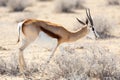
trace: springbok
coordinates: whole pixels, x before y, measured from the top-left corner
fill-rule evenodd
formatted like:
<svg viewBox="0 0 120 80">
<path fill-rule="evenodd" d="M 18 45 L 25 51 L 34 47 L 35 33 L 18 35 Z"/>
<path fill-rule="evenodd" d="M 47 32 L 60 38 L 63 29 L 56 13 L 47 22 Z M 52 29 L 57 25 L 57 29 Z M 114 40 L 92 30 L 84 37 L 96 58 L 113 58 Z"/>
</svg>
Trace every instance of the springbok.
<svg viewBox="0 0 120 80">
<path fill-rule="evenodd" d="M 50 37 L 55 38 L 57 40 L 57 44 L 53 50 L 51 54 L 46 63 L 46 66 L 50 61 L 52 57 L 53 57 L 56 50 L 58 46 L 62 43 L 66 42 L 70 42 L 75 41 L 85 36 L 90 32 L 93 32 L 96 39 L 97 38 L 99 37 L 94 28 L 94 26 L 92 18 L 90 14 L 90 10 L 88 9 L 86 9 L 86 13 L 87 17 L 86 22 L 84 22 L 80 20 L 77 18 L 75 19 L 79 20 L 77 21 L 83 25 L 83 29 L 82 27 L 79 31 L 75 32 L 71 32 L 67 30 L 62 26 L 49 22 L 41 20 L 32 19 L 28 19 L 22 22 L 18 23 L 18 27 L 19 31 L 18 41 L 17 42 L 21 41 L 20 40 L 20 32 L 22 32 L 24 36 L 24 38 L 22 40 L 22 44 L 20 48 L 19 49 L 19 65 L 20 71 L 25 77 L 24 73 L 25 67 L 25 63 L 24 59 L 23 54 L 24 49 L 28 46 L 38 37 L 40 32 L 44 32 L 46 34 Z"/>
</svg>

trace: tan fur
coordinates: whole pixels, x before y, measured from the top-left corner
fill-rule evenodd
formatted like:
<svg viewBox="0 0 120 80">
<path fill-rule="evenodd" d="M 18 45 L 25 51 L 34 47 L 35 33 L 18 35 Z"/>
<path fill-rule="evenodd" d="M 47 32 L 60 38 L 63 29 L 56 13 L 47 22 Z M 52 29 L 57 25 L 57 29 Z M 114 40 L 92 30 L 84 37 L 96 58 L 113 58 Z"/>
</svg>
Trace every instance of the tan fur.
<svg viewBox="0 0 120 80">
<path fill-rule="evenodd" d="M 30 20 L 26 20 L 23 25 L 22 27 L 22 31 L 27 38 L 28 36 L 32 38 L 36 36 L 37 37 L 38 36 L 40 31 L 43 31 L 44 32 L 41 28 L 43 28 L 55 34 L 56 35 L 60 36 L 59 37 L 58 41 L 61 43 L 63 42 L 67 42 L 76 40 L 80 38 L 80 37 L 84 37 L 88 32 L 87 26 L 83 26 L 85 27 L 83 28 L 77 32 L 71 32 L 67 30 L 62 26 L 60 26 L 60 25 L 45 21 L 39 20 L 34 20 L 28 19 Z M 74 40 L 71 39 L 73 39 L 73 35 L 77 37 L 74 37 Z M 50 36 L 53 37 L 54 39 L 54 36 Z M 47 32 L 44 33 L 48 34 L 47 33 Z"/>
<path fill-rule="evenodd" d="M 49 36 L 53 38 L 56 38 L 58 40 L 58 44 L 57 45 L 53 51 L 51 55 L 46 64 L 47 65 L 50 61 L 50 60 L 54 54 L 56 50 L 59 45 L 60 44 L 64 42 L 69 42 L 78 40 L 80 38 L 84 37 L 88 32 L 89 31 L 87 27 L 89 26 L 85 25 L 84 26 L 81 30 L 80 30 L 76 32 L 71 32 L 67 30 L 62 26 L 60 26 L 60 25 L 45 21 L 39 20 L 29 19 L 25 21 L 22 26 L 22 31 L 25 36 L 26 37 L 22 40 L 22 44 L 20 48 L 18 49 L 20 50 L 19 55 L 19 59 L 20 71 L 24 74 L 25 67 L 25 63 L 23 55 L 23 50 L 31 43 L 37 38 L 40 32 L 41 31 L 42 31 L 48 35 Z M 44 69 L 43 72 L 44 74 Z"/>
</svg>

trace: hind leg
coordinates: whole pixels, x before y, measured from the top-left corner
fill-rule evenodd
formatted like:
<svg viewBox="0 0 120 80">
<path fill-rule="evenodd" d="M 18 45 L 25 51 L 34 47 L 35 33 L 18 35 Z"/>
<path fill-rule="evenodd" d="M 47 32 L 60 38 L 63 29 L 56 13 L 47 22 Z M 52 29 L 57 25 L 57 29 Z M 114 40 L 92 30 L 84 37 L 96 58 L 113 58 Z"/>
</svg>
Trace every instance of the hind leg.
<svg viewBox="0 0 120 80">
<path fill-rule="evenodd" d="M 23 54 L 24 49 L 28 46 L 38 37 L 39 33 L 40 29 L 39 31 L 36 27 L 30 26 L 24 26 L 23 28 L 23 32 L 24 38 L 23 38 L 21 47 L 19 49 L 19 64 L 20 72 L 23 73 L 25 72 L 25 68 L 26 66 Z"/>
<path fill-rule="evenodd" d="M 19 49 L 19 70 L 22 75 L 23 76 L 25 80 L 29 79 L 30 78 L 26 77 L 25 72 L 26 74 L 26 64 L 24 58 L 23 52 L 27 47 L 28 46 L 36 39 L 23 39 L 22 42 L 22 44 L 20 48 Z"/>
<path fill-rule="evenodd" d="M 26 64 L 24 59 L 23 52 L 24 50 L 31 42 L 26 39 L 23 39 L 22 42 L 22 44 L 20 48 L 19 49 L 19 67 L 20 73 L 22 73 L 25 78 L 24 72 L 25 73 Z"/>
</svg>

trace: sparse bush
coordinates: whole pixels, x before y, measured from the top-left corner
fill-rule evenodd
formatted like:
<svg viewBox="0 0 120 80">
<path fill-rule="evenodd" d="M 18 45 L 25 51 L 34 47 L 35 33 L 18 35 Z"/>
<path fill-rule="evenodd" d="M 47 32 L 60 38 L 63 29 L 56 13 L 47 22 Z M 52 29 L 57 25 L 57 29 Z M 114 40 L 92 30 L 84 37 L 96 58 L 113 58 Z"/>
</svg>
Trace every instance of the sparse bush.
<svg viewBox="0 0 120 80">
<path fill-rule="evenodd" d="M 9 50 L 5 48 L 0 46 L 0 50 Z"/>
<path fill-rule="evenodd" d="M 3 75 L 7 74 L 8 75 L 17 75 L 19 73 L 18 68 L 18 64 L 16 63 L 18 63 L 15 56 L 13 54 L 12 58 L 8 57 L 7 59 L 3 58 L 0 58 L 0 74 Z"/>
<path fill-rule="evenodd" d="M 0 0 L 0 6 L 6 6 L 8 1 L 9 0 Z"/>
<path fill-rule="evenodd" d="M 37 0 L 40 1 L 53 1 L 51 0 Z"/>
<path fill-rule="evenodd" d="M 85 0 L 76 0 L 76 3 L 75 8 L 80 9 L 82 9 L 86 7 L 83 5 L 85 2 Z"/>
<path fill-rule="evenodd" d="M 120 5 L 120 0 L 107 0 L 107 3 L 110 5 Z"/>
<path fill-rule="evenodd" d="M 5 58 L 0 58 L 0 75 L 6 75 L 6 74 L 10 76 L 13 75 L 11 76 L 15 76 L 19 74 L 20 73 L 19 70 L 19 66 L 18 62 L 19 64 L 18 59 L 18 54 L 12 53 L 11 56 L 7 57 L 7 59 Z M 35 63 L 31 61 L 32 62 L 28 62 L 27 64 L 27 68 L 25 74 L 27 75 L 31 75 L 33 73 L 38 72 L 39 67 L 38 63 Z"/>
<path fill-rule="evenodd" d="M 52 74 L 51 78 L 49 79 L 54 80 L 85 80 L 94 80 L 92 79 L 96 78 L 96 80 L 118 80 L 120 79 L 119 74 L 120 76 L 120 71 L 119 67 L 120 67 L 119 61 L 119 57 L 117 57 L 112 53 L 105 49 L 97 45 L 90 44 L 86 43 L 88 44 L 83 44 L 83 48 L 84 50 L 80 52 L 81 51 L 76 51 L 82 48 L 80 47 L 82 46 L 77 44 L 73 45 L 69 45 L 66 47 L 62 47 L 64 48 L 64 52 L 62 48 L 62 53 L 59 53 L 54 61 L 57 61 L 55 62 L 57 66 L 53 67 L 53 64 L 52 66 L 52 70 L 48 71 L 50 76 Z"/>
<path fill-rule="evenodd" d="M 51 60 L 55 60 L 48 65 L 45 71 L 46 75 L 47 73 L 46 77 L 51 80 L 93 80 L 95 77 L 96 79 L 97 80 L 120 80 L 120 76 L 119 78 L 120 72 L 120 60 L 119 56 L 117 56 L 112 53 L 108 50 L 103 47 L 104 46 L 100 46 L 97 44 L 89 43 L 85 43 L 81 44 L 75 43 L 77 44 L 70 44 L 60 47 L 60 51 L 62 51 Z M 17 56 L 14 52 L 14 54 L 10 54 L 13 56 L 7 57 L 7 59 L 0 58 L 0 74 L 3 75 L 7 74 L 8 75 L 16 75 L 19 73 L 18 68 L 18 53 Z M 27 66 L 28 75 L 32 75 L 35 73 L 41 72 L 41 71 L 44 66 L 45 65 L 42 65 L 39 59 L 41 58 L 37 57 L 32 57 L 31 55 L 32 60 L 26 60 Z M 29 55 L 30 57 L 30 54 Z"/>
<path fill-rule="evenodd" d="M 100 16 L 96 15 L 97 16 L 93 16 L 94 26 L 96 30 L 100 37 L 101 38 L 106 38 L 115 37 L 112 35 L 113 27 L 115 24 L 111 21 L 108 19 L 106 19 L 108 18 L 104 16 Z"/>
<path fill-rule="evenodd" d="M 12 11 L 22 11 L 28 6 L 31 4 L 29 0 L 9 0 L 7 5 L 11 8 Z"/>
<path fill-rule="evenodd" d="M 83 4 L 84 2 L 84 0 L 71 0 L 73 1 L 67 0 L 56 0 L 55 3 L 55 8 L 54 8 L 56 12 L 72 12 L 74 10 L 72 9 L 79 8 L 84 8 Z"/>
</svg>

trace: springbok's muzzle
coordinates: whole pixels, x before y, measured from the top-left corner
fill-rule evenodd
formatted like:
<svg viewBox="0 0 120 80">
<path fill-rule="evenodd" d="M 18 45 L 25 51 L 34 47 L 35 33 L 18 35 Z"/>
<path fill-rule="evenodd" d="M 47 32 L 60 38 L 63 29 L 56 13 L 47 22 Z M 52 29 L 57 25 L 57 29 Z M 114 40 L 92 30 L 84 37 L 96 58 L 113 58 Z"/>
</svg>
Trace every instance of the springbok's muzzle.
<svg viewBox="0 0 120 80">
<path fill-rule="evenodd" d="M 92 30 L 95 36 L 95 39 L 99 39 L 99 35 L 98 34 L 94 29 L 93 27 Z"/>
</svg>

